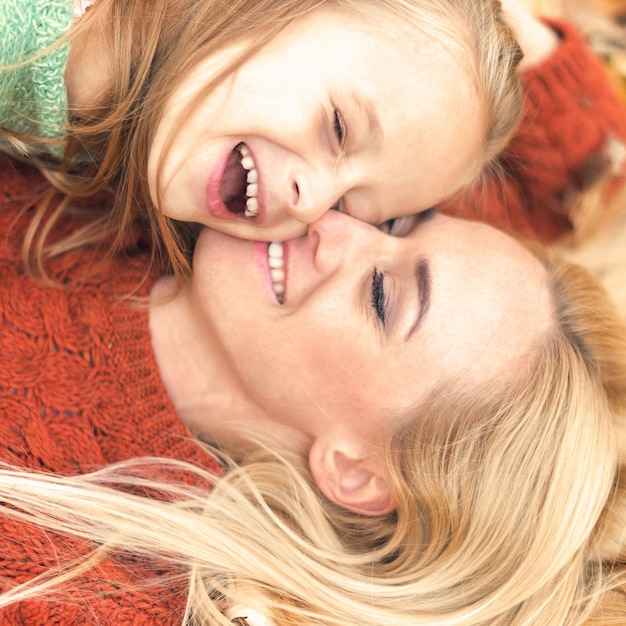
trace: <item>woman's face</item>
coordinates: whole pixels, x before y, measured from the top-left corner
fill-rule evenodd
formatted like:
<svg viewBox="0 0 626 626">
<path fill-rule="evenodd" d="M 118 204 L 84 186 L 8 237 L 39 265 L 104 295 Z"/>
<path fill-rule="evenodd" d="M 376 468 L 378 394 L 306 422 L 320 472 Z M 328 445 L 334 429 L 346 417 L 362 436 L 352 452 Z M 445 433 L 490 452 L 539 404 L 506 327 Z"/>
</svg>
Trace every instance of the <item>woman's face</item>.
<svg viewBox="0 0 626 626">
<path fill-rule="evenodd" d="M 324 8 L 295 21 L 190 111 L 188 105 L 236 50 L 228 50 L 199 64 L 175 91 L 167 103 L 149 155 L 149 185 L 156 204 L 159 185 L 161 210 L 172 218 L 204 224 L 234 236 L 267 241 L 282 241 L 304 234 L 307 225 L 333 206 L 372 225 L 431 207 L 472 179 L 480 166 L 484 127 L 483 113 L 467 76 L 445 51 L 427 42 L 413 43 L 407 27 L 372 17 L 371 24 L 352 14 Z M 404 234 L 406 223 L 394 223 L 397 234 Z"/>
<path fill-rule="evenodd" d="M 443 379 L 471 384 L 512 375 L 541 333 L 551 324 L 552 310 L 546 272 L 537 260 L 513 239 L 485 225 L 425 212 L 405 238 L 392 237 L 371 226 L 332 210 L 309 227 L 307 235 L 283 244 L 283 274 L 271 275 L 270 265 L 280 265 L 267 244 L 237 239 L 207 228 L 199 237 L 188 294 L 198 327 L 212 327 L 230 363 L 251 398 L 277 422 L 292 426 L 313 438 L 318 430 L 340 424 L 370 441 L 377 441 L 380 431 L 411 408 Z"/>
</svg>

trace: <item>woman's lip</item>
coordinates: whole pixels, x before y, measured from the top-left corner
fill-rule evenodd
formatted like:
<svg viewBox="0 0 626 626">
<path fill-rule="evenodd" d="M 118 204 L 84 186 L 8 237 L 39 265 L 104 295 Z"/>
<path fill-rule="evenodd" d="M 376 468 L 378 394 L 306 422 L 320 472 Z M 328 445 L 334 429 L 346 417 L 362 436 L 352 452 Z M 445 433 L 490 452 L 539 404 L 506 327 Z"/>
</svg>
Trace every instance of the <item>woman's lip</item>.
<svg viewBox="0 0 626 626">
<path fill-rule="evenodd" d="M 259 202 L 259 211 L 256 217 L 251 218 L 247 217 L 243 214 L 234 213 L 228 210 L 221 198 L 220 191 L 220 187 L 227 163 L 230 155 L 235 146 L 232 146 L 223 156 L 210 175 L 205 190 L 205 201 L 208 212 L 215 218 L 232 221 L 244 221 L 261 226 L 265 220 L 265 204 L 262 199 L 263 187 L 259 177 L 259 185 L 257 197 Z M 252 155 L 255 165 L 255 169 L 259 172 L 256 159 Z"/>
<path fill-rule="evenodd" d="M 269 243 L 256 241 L 252 243 L 257 266 L 260 270 L 262 279 L 273 299 L 278 304 L 284 304 L 286 299 L 287 291 L 287 245 L 283 243 L 284 264 L 285 276 L 285 291 L 282 303 L 280 303 L 274 290 L 269 263 L 268 254 Z"/>
</svg>

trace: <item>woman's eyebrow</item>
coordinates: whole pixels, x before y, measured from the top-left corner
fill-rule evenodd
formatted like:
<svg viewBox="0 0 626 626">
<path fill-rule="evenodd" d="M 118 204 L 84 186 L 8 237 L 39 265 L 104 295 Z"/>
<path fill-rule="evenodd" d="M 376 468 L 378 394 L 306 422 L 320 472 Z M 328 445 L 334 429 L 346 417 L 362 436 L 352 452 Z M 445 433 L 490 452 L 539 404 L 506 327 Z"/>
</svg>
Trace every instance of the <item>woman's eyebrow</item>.
<svg viewBox="0 0 626 626">
<path fill-rule="evenodd" d="M 431 286 L 431 279 L 428 261 L 425 258 L 421 257 L 416 260 L 414 273 L 418 295 L 418 309 L 416 318 L 414 322 L 405 337 L 404 342 L 408 341 L 416 330 L 420 327 L 429 309 L 430 304 Z"/>
</svg>

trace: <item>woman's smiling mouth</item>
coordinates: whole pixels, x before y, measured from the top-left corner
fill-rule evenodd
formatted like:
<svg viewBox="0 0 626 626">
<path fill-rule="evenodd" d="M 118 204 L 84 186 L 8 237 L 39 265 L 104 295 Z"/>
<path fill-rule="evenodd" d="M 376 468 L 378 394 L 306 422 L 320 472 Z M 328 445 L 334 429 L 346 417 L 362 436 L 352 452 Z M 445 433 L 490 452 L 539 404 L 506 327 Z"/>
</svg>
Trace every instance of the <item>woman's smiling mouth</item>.
<svg viewBox="0 0 626 626">
<path fill-rule="evenodd" d="M 284 246 L 284 242 L 277 241 L 268 243 L 256 241 L 252 243 L 257 266 L 259 269 L 264 282 L 268 289 L 274 297 L 277 303 L 281 305 L 285 303 L 286 287 L 286 250 Z"/>
<path fill-rule="evenodd" d="M 273 289 L 279 303 L 283 305 L 285 290 L 285 274 L 284 251 L 283 242 L 273 242 L 268 245 L 268 260 Z"/>
</svg>

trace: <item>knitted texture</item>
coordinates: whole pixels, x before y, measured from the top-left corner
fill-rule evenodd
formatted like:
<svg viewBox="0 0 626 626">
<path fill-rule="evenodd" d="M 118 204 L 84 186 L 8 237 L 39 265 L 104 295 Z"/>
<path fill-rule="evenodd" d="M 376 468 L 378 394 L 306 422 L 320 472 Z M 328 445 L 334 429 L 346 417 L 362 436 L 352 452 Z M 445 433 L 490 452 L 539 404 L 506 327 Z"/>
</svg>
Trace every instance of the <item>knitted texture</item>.
<svg viewBox="0 0 626 626">
<path fill-rule="evenodd" d="M 585 172 L 602 154 L 608 139 L 615 138 L 626 143 L 626 107 L 600 59 L 593 54 L 576 28 L 564 22 L 550 22 L 563 35 L 559 49 L 541 65 L 524 73 L 525 105 L 523 119 L 515 136 L 499 160 L 501 175 L 468 193 L 464 193 L 445 203 L 441 210 L 457 216 L 484 220 L 501 229 L 544 242 L 553 241 L 572 230 L 565 201 L 568 196 L 585 188 Z M 616 178 L 626 181 L 626 172 L 623 168 Z"/>
<path fill-rule="evenodd" d="M 55 47 L 48 53 L 14 69 L 0 71 L 0 124 L 8 129 L 47 139 L 64 139 L 64 130 L 67 119 L 67 97 L 64 81 L 64 74 L 70 46 L 66 43 Z M 0 0 L 0 68 L 27 61 L 54 43 L 67 32 L 73 21 L 73 0 Z"/>
<path fill-rule="evenodd" d="M 51 276 L 64 284 L 64 288 L 46 288 L 24 275 L 20 258 L 20 243 L 29 215 L 18 215 L 33 189 L 42 179 L 29 169 L 0 156 L 0 425 L 0 460 L 26 468 L 66 474 L 83 473 L 110 463 L 140 456 L 172 457 L 185 460 L 218 473 L 219 465 L 197 445 L 177 415 L 162 382 L 150 340 L 146 308 L 123 298 L 133 291 L 140 296 L 147 294 L 151 280 L 135 290 L 145 276 L 147 258 L 140 253 L 100 262 L 96 251 L 87 249 L 64 255 L 50 265 Z M 74 583 L 70 605 L 58 600 L 23 602 L 0 610 L 1 626 L 53 624 L 180 624 L 185 601 L 185 585 L 172 589 L 127 589 L 130 584 L 164 576 L 155 565 L 127 555 L 118 555 Z M 28 580 L 54 566 L 60 560 L 87 553 L 90 547 L 77 540 L 47 536 L 38 529 L 0 517 L 0 592 L 11 585 Z M 68 233 L 75 225 L 67 220 L 61 229 Z"/>
</svg>

